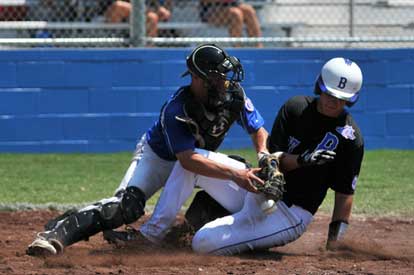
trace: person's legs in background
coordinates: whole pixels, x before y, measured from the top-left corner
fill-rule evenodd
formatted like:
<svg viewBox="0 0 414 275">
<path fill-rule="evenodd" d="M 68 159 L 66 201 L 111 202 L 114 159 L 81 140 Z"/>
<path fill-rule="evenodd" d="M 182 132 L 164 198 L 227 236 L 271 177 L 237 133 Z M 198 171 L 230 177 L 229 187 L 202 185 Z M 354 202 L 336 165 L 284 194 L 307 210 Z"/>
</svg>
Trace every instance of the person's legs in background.
<svg viewBox="0 0 414 275">
<path fill-rule="evenodd" d="M 157 13 L 151 10 L 147 12 L 146 27 L 147 36 L 150 37 L 156 37 L 158 34 L 158 27 L 159 17 Z"/>
<path fill-rule="evenodd" d="M 106 11 L 105 14 L 106 21 L 112 23 L 119 23 L 130 17 L 129 16 L 131 11 L 131 5 L 129 2 L 121 1 L 116 1 L 110 5 Z"/>
<path fill-rule="evenodd" d="M 244 21 L 242 12 L 239 8 L 231 6 L 223 6 L 218 4 L 216 5 L 208 5 L 204 6 L 202 14 L 202 19 L 206 22 L 212 25 L 217 26 L 226 26 L 228 29 L 229 36 L 234 37 L 241 37 L 243 32 L 243 21 Z M 240 46 L 240 44 L 235 44 L 236 47 Z"/>
<path fill-rule="evenodd" d="M 218 4 L 214 5 L 211 4 L 207 5 L 202 5 L 201 7 L 202 9 L 200 14 L 203 21 L 216 26 L 227 26 L 230 37 L 242 37 L 244 24 L 246 24 L 246 30 L 249 37 L 261 37 L 262 33 L 261 32 L 260 25 L 255 9 L 250 5 L 246 4 L 222 5 Z M 263 47 L 262 43 L 258 43 L 256 47 Z M 236 44 L 235 46 L 240 46 L 240 44 Z"/>
<path fill-rule="evenodd" d="M 146 19 L 146 29 L 148 37 L 158 37 L 158 24 L 159 20 L 166 21 L 171 17 L 171 12 L 167 9 L 161 6 L 156 11 L 151 8 L 147 8 Z M 105 17 L 107 22 L 114 23 L 119 23 L 129 19 L 130 14 L 132 9 L 131 3 L 124 1 L 116 1 L 111 5 L 110 5 L 105 13 Z"/>
<path fill-rule="evenodd" d="M 228 13 L 228 15 L 222 17 L 228 27 L 229 33 L 231 37 L 241 37 L 243 32 L 243 28 L 244 16 L 242 10 L 237 7 L 230 7 L 225 9 L 226 13 Z"/>
<path fill-rule="evenodd" d="M 244 20 L 244 22 L 246 26 L 247 33 L 249 37 L 260 37 L 263 35 L 262 34 L 259 21 L 257 15 L 256 11 L 253 6 L 252 6 L 248 4 L 243 4 L 243 3 L 239 5 L 239 8 L 242 12 Z M 259 43 L 258 42 L 257 47 L 263 47 L 263 43 Z"/>
</svg>

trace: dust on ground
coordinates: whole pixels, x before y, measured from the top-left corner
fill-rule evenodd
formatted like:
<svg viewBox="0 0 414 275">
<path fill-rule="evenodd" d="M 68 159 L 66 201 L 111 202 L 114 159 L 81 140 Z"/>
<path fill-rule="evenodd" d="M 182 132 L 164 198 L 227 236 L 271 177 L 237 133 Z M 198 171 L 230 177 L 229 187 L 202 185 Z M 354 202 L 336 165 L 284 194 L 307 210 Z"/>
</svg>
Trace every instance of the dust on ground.
<svg viewBox="0 0 414 275">
<path fill-rule="evenodd" d="M 42 230 L 44 224 L 59 213 L 55 211 L 42 211 L 0 212 L 0 274 L 105 274 L 270 274 L 367 274 L 414 274 L 414 220 L 397 218 L 353 217 L 345 240 L 333 251 L 324 250 L 329 220 L 329 215 L 318 214 L 308 230 L 300 239 L 283 247 L 272 248 L 268 251 L 257 253 L 247 253 L 242 255 L 229 257 L 198 255 L 191 252 L 189 237 L 177 226 L 169 237 L 169 242 L 164 248 L 140 247 L 118 249 L 106 243 L 100 233 L 92 237 L 87 242 L 83 241 L 66 248 L 64 254 L 50 257 L 32 257 L 25 254 L 26 247 L 33 241 L 37 231 Z"/>
</svg>

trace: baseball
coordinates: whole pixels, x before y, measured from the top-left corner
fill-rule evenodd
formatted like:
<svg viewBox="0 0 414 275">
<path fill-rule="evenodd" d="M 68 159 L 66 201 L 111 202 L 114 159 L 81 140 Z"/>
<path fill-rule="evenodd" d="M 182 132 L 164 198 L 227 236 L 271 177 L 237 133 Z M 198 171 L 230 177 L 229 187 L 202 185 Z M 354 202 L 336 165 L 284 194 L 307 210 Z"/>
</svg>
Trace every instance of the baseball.
<svg viewBox="0 0 414 275">
<path fill-rule="evenodd" d="M 270 199 L 269 199 L 262 202 L 261 207 L 262 211 L 266 213 L 266 214 L 270 214 L 271 213 L 275 210 L 276 210 L 276 204 L 274 200 Z"/>
</svg>

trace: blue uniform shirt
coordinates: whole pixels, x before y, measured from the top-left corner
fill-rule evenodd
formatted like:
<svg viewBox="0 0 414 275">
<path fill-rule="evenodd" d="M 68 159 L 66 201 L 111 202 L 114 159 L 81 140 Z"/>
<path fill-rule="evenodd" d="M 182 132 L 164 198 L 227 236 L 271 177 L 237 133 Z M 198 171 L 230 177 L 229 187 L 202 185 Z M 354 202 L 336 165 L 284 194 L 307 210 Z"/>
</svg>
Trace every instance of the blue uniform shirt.
<svg viewBox="0 0 414 275">
<path fill-rule="evenodd" d="M 187 125 L 177 120 L 175 116 L 185 116 L 183 108 L 186 96 L 186 87 L 180 87 L 177 92 L 173 94 L 167 102 L 162 107 L 158 121 L 147 131 L 146 136 L 148 144 L 149 144 L 154 152 L 161 158 L 167 160 L 176 160 L 175 154 L 188 150 L 195 150 L 196 140 Z M 246 98 L 244 107 L 237 122 L 240 125 L 250 134 L 255 132 L 264 125 L 264 121 L 261 115 L 255 108 L 249 98 Z"/>
</svg>

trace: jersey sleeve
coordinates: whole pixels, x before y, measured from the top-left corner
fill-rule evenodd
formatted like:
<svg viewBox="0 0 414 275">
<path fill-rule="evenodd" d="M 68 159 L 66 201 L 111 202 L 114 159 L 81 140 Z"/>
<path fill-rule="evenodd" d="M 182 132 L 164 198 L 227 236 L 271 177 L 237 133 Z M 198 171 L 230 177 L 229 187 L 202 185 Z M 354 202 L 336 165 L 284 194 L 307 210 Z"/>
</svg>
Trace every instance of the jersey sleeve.
<svg viewBox="0 0 414 275">
<path fill-rule="evenodd" d="M 250 99 L 246 97 L 244 107 L 241 113 L 240 119 L 236 122 L 240 125 L 250 134 L 251 134 L 258 131 L 264 124 L 264 120 L 260 113 L 259 112 L 255 107 Z"/>
<path fill-rule="evenodd" d="M 332 189 L 337 192 L 350 195 L 354 194 L 356 187 L 361 167 L 364 151 L 363 143 L 353 148 L 348 149 L 343 157 L 339 159 L 335 169 L 332 172 L 334 173 L 332 185 Z"/>
<path fill-rule="evenodd" d="M 280 109 L 273 124 L 272 130 L 268 140 L 268 148 L 271 153 L 279 151 L 288 152 L 288 126 L 289 116 L 288 107 L 285 103 Z"/>
<path fill-rule="evenodd" d="M 177 120 L 175 116 L 183 115 L 182 106 L 180 105 L 174 105 L 166 108 L 166 109 L 163 115 L 164 117 L 161 119 L 162 127 L 166 141 L 172 153 L 175 154 L 188 150 L 195 150 L 195 139 L 187 125 L 183 122 Z"/>
</svg>

